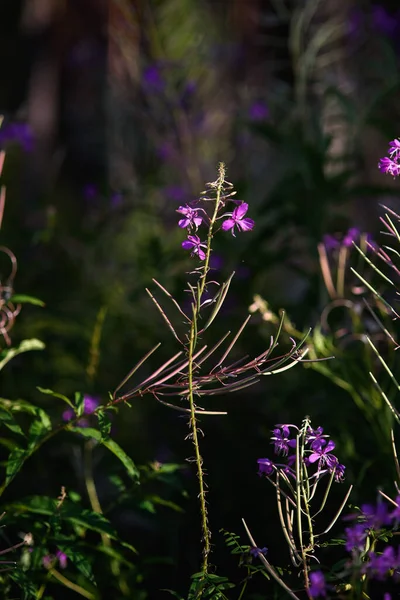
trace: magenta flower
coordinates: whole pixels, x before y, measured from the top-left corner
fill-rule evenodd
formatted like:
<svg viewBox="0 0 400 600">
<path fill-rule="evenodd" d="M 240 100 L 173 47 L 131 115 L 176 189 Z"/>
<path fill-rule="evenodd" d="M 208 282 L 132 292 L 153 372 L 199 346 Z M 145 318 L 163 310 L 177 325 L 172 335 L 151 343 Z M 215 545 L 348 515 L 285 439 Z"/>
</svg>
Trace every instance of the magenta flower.
<svg viewBox="0 0 400 600">
<path fill-rule="evenodd" d="M 234 230 L 236 226 L 238 230 L 243 231 L 249 231 L 253 229 L 254 225 L 254 220 L 248 218 L 244 218 L 247 212 L 248 208 L 248 203 L 242 202 L 239 206 L 238 205 L 230 215 L 228 215 L 231 217 L 222 222 L 222 229 L 225 231 L 232 230 L 232 235 L 235 236 Z"/>
<path fill-rule="evenodd" d="M 66 554 L 60 550 L 58 550 L 56 554 L 56 559 L 57 557 L 60 567 L 60 568 L 65 569 L 67 566 L 68 559 Z"/>
<path fill-rule="evenodd" d="M 392 158 L 398 158 L 400 153 L 400 139 L 395 139 L 389 143 L 389 148 L 388 153 L 391 159 Z"/>
<path fill-rule="evenodd" d="M 184 215 L 184 219 L 179 220 L 178 225 L 182 228 L 191 228 L 195 227 L 196 231 L 201 224 L 204 219 L 199 215 L 199 211 L 190 207 L 189 205 L 184 206 L 180 206 L 177 210 L 178 213 Z"/>
<path fill-rule="evenodd" d="M 385 158 L 381 158 L 378 164 L 378 167 L 381 172 L 384 173 L 391 175 L 394 177 L 399 176 L 400 172 L 400 165 L 398 164 L 393 160 L 387 157 L 383 157 Z"/>
<path fill-rule="evenodd" d="M 205 251 L 201 248 L 207 248 L 206 244 L 201 242 L 200 238 L 196 235 L 188 235 L 188 239 L 182 242 L 182 247 L 186 250 L 190 250 L 192 256 L 197 255 L 200 260 L 205 260 L 206 256 Z"/>
<path fill-rule="evenodd" d="M 318 461 L 318 469 L 320 470 L 325 464 L 331 472 L 338 464 L 338 459 L 333 455 L 329 453 L 335 448 L 335 443 L 331 440 L 327 442 L 326 440 L 322 439 L 318 439 L 311 444 L 312 452 L 308 458 L 311 464 Z"/>
</svg>

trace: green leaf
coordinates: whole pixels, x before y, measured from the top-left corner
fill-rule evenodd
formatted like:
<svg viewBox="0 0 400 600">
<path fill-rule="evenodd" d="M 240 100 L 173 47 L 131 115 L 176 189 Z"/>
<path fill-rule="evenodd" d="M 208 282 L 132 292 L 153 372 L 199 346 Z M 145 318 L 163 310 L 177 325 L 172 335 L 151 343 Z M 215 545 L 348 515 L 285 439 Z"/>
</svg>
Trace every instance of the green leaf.
<svg viewBox="0 0 400 600">
<path fill-rule="evenodd" d="M 97 430 L 93 428 L 89 428 L 75 427 L 71 425 L 67 429 L 75 433 L 79 433 L 82 437 L 93 439 L 102 444 L 120 460 L 125 467 L 129 476 L 133 479 L 139 480 L 140 475 L 139 471 L 133 461 L 119 445 L 113 439 L 103 439 L 101 433 Z"/>
<path fill-rule="evenodd" d="M 71 408 L 75 409 L 74 405 L 71 400 L 62 394 L 53 391 L 53 390 L 46 388 L 37 387 L 37 390 L 44 394 L 49 395 L 62 400 L 68 404 Z"/>
<path fill-rule="evenodd" d="M 111 427 L 112 425 L 110 420 L 108 416 L 105 412 L 100 410 L 96 413 L 97 419 L 98 417 L 99 426 L 103 442 L 109 439 L 110 437 Z"/>
<path fill-rule="evenodd" d="M 34 350 L 43 350 L 45 347 L 44 343 L 37 339 L 33 338 L 28 340 L 23 340 L 19 346 L 15 348 L 10 348 L 3 350 L 0 354 L 0 370 L 2 370 L 5 365 L 16 356 L 22 353 Z"/>
<path fill-rule="evenodd" d="M 85 395 L 80 392 L 76 392 L 75 395 L 74 399 L 75 405 L 75 410 L 78 417 L 81 417 L 84 413 L 84 396 Z"/>
<path fill-rule="evenodd" d="M 20 304 L 31 304 L 43 307 L 45 306 L 45 303 L 41 300 L 35 297 L 34 297 L 27 295 L 21 294 L 18 294 L 14 295 L 10 298 L 10 302 Z"/>
<path fill-rule="evenodd" d="M 107 519 L 103 515 L 87 509 L 83 509 L 77 505 L 68 503 L 63 505 L 62 510 L 60 513 L 60 518 L 71 523 L 99 533 L 108 535 L 114 539 L 118 539 L 118 535 Z"/>
<path fill-rule="evenodd" d="M 30 453 L 27 449 L 16 447 L 10 454 L 7 460 L 6 469 L 6 476 L 3 488 L 7 487 L 14 478 L 17 475 L 25 461 L 28 457 Z"/>
<path fill-rule="evenodd" d="M 1 489 L 2 492 L 5 489 L 18 473 L 26 460 L 28 459 L 51 429 L 51 422 L 47 415 L 44 411 L 40 411 L 39 418 L 34 420 L 31 425 L 28 433 L 27 446 L 26 448 L 15 447 L 12 451 L 7 459 L 6 470 L 6 476 L 5 481 Z"/>
<path fill-rule="evenodd" d="M 23 436 L 25 435 L 19 425 L 15 420 L 11 412 L 4 407 L 0 407 L 0 422 L 13 432 Z"/>
<path fill-rule="evenodd" d="M 9 573 L 9 577 L 20 587 L 23 595 L 21 600 L 26 600 L 37 599 L 39 590 L 32 582 L 30 577 L 22 569 L 18 568 L 16 570 Z"/>
</svg>

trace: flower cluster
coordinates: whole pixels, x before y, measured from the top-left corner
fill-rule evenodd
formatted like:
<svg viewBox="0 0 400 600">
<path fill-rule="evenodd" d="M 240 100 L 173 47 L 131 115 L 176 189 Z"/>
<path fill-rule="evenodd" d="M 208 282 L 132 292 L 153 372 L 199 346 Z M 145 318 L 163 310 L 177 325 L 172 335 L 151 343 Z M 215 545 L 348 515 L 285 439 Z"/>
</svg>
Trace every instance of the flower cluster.
<svg viewBox="0 0 400 600">
<path fill-rule="evenodd" d="M 274 450 L 275 454 L 283 456 L 286 460 L 285 464 L 279 463 L 275 463 L 268 458 L 258 458 L 259 474 L 263 474 L 269 477 L 279 470 L 287 475 L 296 476 L 296 472 L 294 467 L 296 460 L 296 447 L 300 439 L 304 435 L 303 444 L 303 452 L 299 456 L 306 469 L 315 464 L 317 470 L 310 476 L 318 480 L 324 473 L 329 473 L 334 475 L 335 481 L 340 482 L 344 479 L 345 466 L 339 463 L 338 459 L 332 452 L 335 448 L 335 444 L 332 440 L 328 440 L 329 436 L 323 433 L 323 428 L 319 427 L 313 429 L 309 423 L 301 431 L 296 425 L 290 424 L 279 425 L 272 431 L 271 442 L 274 446 Z"/>
<path fill-rule="evenodd" d="M 391 175 L 395 177 L 399 176 L 400 172 L 400 139 L 393 139 L 389 144 L 388 153 L 388 157 L 381 158 L 378 164 L 379 170 L 384 173 Z"/>
<path fill-rule="evenodd" d="M 398 581 L 400 577 L 400 548 L 388 545 L 380 552 L 376 551 L 376 545 L 383 534 L 382 539 L 386 539 L 385 529 L 397 529 L 400 518 L 400 496 L 397 496 L 393 511 L 389 510 L 388 504 L 380 499 L 375 505 L 369 504 L 363 504 L 358 513 L 348 515 L 345 519 L 354 521 L 353 525 L 345 529 L 345 547 L 347 551 L 351 552 L 354 565 L 361 565 L 361 572 L 370 578 L 382 581 L 392 574 Z M 374 545 L 369 543 L 374 539 Z M 372 551 L 366 551 L 371 547 Z"/>
<path fill-rule="evenodd" d="M 355 227 L 351 227 L 343 237 L 342 240 L 338 239 L 337 237 L 330 234 L 325 234 L 323 237 L 323 242 L 325 247 L 328 252 L 334 251 L 343 246 L 348 248 L 352 247 L 353 242 L 357 242 L 360 237 L 360 230 Z"/>
<path fill-rule="evenodd" d="M 197 256 L 201 261 L 206 259 L 207 244 L 201 240 L 199 236 L 193 233 L 193 230 L 197 232 L 198 228 L 203 224 L 208 228 L 215 222 L 222 220 L 221 229 L 224 231 L 230 231 L 235 238 L 235 231 L 243 232 L 252 230 L 254 226 L 254 220 L 245 216 L 248 210 L 248 204 L 244 202 L 231 199 L 233 192 L 221 198 L 215 199 L 216 207 L 214 217 L 210 217 L 204 208 L 199 208 L 194 205 L 197 204 L 181 206 L 176 210 L 184 217 L 178 221 L 179 227 L 184 228 L 188 230 L 188 236 L 186 240 L 182 242 L 182 246 L 185 250 L 189 250 L 192 256 Z M 235 203 L 236 207 L 230 212 L 225 212 L 224 209 L 227 202 Z M 207 202 L 210 198 L 202 198 L 199 202 Z"/>
</svg>

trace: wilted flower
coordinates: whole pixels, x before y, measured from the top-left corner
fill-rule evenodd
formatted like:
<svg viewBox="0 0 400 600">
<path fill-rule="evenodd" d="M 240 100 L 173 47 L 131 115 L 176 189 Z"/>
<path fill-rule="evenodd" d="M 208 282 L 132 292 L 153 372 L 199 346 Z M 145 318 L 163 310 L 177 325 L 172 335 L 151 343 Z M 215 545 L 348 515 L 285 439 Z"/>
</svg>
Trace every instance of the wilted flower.
<svg viewBox="0 0 400 600">
<path fill-rule="evenodd" d="M 200 238 L 196 235 L 188 235 L 188 238 L 182 242 L 182 247 L 186 250 L 190 250 L 192 256 L 197 255 L 201 260 L 205 260 L 206 256 L 205 252 L 204 252 L 203 248 L 207 248 L 207 245 L 205 243 L 201 242 Z"/>
<path fill-rule="evenodd" d="M 270 459 L 266 458 L 261 458 L 257 460 L 257 462 L 259 466 L 259 475 L 266 474 L 264 475 L 270 476 L 275 471 L 274 464 Z"/>
<path fill-rule="evenodd" d="M 235 236 L 234 230 L 236 226 L 240 231 L 248 231 L 253 229 L 254 225 L 254 220 L 248 218 L 244 218 L 248 210 L 248 204 L 243 201 L 240 205 L 235 208 L 233 212 L 229 216 L 231 217 L 222 222 L 222 229 L 225 231 L 232 230 L 232 235 Z"/>
</svg>

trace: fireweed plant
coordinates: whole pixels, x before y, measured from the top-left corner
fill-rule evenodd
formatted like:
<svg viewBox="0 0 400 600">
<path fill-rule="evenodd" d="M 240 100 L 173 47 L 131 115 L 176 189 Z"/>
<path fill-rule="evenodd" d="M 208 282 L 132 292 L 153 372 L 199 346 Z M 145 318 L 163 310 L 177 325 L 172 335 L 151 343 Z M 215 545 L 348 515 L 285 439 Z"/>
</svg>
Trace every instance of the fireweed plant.
<svg viewBox="0 0 400 600">
<path fill-rule="evenodd" d="M 151 291 L 147 290 L 170 330 L 182 349 L 147 379 L 120 397 L 118 393 L 132 375 L 157 348 L 152 349 L 132 370 L 116 390 L 112 403 L 127 402 L 136 395 L 152 394 L 159 402 L 188 415 L 189 433 L 187 437 L 193 443 L 194 457 L 187 460 L 195 463 L 198 477 L 203 556 L 200 572 L 194 577 L 195 581 L 191 589 L 192 597 L 200 597 L 213 576 L 209 571 L 209 557 L 211 550 L 211 533 L 209 529 L 203 463 L 200 448 L 200 438 L 204 433 L 199 427 L 199 416 L 225 414 L 219 411 L 205 410 L 198 401 L 215 395 L 238 391 L 257 382 L 262 376 L 280 373 L 296 365 L 306 354 L 305 337 L 297 344 L 293 339 L 291 349 L 283 355 L 273 356 L 283 324 L 281 319 L 276 337 L 271 339 L 268 349 L 253 358 L 245 357 L 232 363 L 228 363 L 228 358 L 235 344 L 249 321 L 249 316 L 218 357 L 217 352 L 231 334 L 227 332 L 210 350 L 203 342 L 203 337 L 217 316 L 227 295 L 233 274 L 225 282 L 219 283 L 214 278 L 210 263 L 214 236 L 229 232 L 233 236 L 253 230 L 254 221 L 247 216 L 248 204 L 234 198 L 236 194 L 231 183 L 226 180 L 224 164 L 220 164 L 216 181 L 209 183 L 198 199 L 177 209 L 179 216 L 178 227 L 187 230 L 187 237 L 182 243 L 182 248 L 188 252 L 197 264 L 191 272 L 187 287 L 190 303 L 190 311 L 184 312 L 180 305 L 160 283 L 154 280 L 159 289 L 167 296 L 183 319 L 185 329 L 182 334 L 175 326 Z M 169 397 L 178 398 L 179 402 L 170 402 Z M 209 365 L 210 357 L 213 364 Z"/>
<path fill-rule="evenodd" d="M 258 459 L 259 474 L 266 477 L 275 488 L 279 518 L 283 534 L 287 543 L 291 560 L 294 567 L 302 571 L 305 590 L 308 598 L 312 599 L 327 594 L 322 574 L 314 571 L 310 572 L 310 564 L 312 560 L 318 562 L 317 551 L 323 536 L 329 532 L 338 519 L 350 495 L 352 486 L 348 490 L 343 501 L 336 514 L 329 524 L 325 525 L 322 531 L 316 531 L 316 518 L 323 512 L 333 483 L 344 481 L 345 467 L 333 453 L 335 444 L 324 431 L 322 427 L 312 428 L 310 419 L 306 416 L 300 428 L 293 424 L 276 425 L 271 437 L 275 455 L 280 456 L 276 461 L 266 458 Z M 283 580 L 262 551 L 258 550 L 252 535 L 244 522 L 251 544 L 268 572 L 293 599 L 299 597 Z"/>
</svg>

